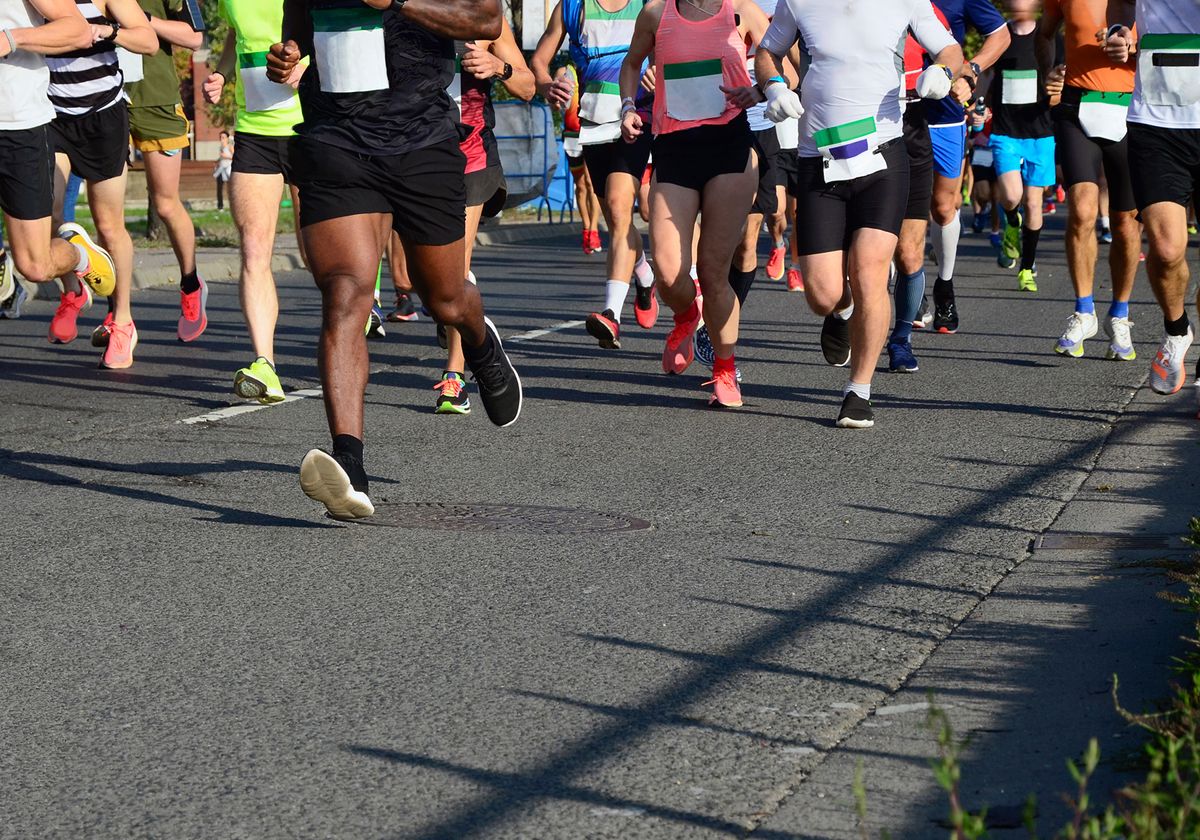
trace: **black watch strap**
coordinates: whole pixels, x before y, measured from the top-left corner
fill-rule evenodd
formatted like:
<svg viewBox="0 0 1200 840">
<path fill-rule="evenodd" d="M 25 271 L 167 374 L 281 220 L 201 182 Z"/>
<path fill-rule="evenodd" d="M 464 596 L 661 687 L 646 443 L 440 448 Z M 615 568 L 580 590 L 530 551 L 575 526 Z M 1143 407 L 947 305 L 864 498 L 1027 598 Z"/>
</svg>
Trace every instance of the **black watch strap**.
<svg viewBox="0 0 1200 840">
<path fill-rule="evenodd" d="M 118 34 L 121 29 L 121 26 L 119 22 L 114 20 L 109 20 L 108 23 L 112 30 L 111 34 L 101 40 L 105 42 L 115 42 Z"/>
<path fill-rule="evenodd" d="M 511 79 L 515 70 L 510 63 L 504 62 L 502 73 L 498 76 L 501 81 L 507 81 Z"/>
<path fill-rule="evenodd" d="M 391 5 L 390 10 L 398 13 L 402 11 L 408 0 L 393 0 Z"/>
</svg>

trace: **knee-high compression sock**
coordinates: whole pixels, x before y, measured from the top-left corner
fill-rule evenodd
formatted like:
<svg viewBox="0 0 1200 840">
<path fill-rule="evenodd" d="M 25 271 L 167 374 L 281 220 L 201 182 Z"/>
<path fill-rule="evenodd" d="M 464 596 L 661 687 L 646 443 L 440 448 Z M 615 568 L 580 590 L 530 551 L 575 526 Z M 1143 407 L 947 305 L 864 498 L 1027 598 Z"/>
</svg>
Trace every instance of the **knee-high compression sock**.
<svg viewBox="0 0 1200 840">
<path fill-rule="evenodd" d="M 895 287 L 896 322 L 891 337 L 893 341 L 901 342 L 910 340 L 913 329 L 913 323 L 918 314 L 924 296 L 926 280 L 924 269 L 912 274 L 897 274 Z"/>
<path fill-rule="evenodd" d="M 757 268 L 747 271 L 741 271 L 735 268 L 731 267 L 729 274 L 729 283 L 738 299 L 740 304 L 744 305 L 757 274 Z"/>
<path fill-rule="evenodd" d="M 1037 251 L 1040 239 L 1041 229 L 1033 230 L 1025 226 L 1022 230 L 1022 252 L 1020 264 L 1020 270 L 1032 270 L 1036 261 Z"/>
<path fill-rule="evenodd" d="M 956 212 L 948 225 L 933 225 L 932 243 L 939 268 L 938 274 L 939 278 L 949 281 L 953 279 L 961 230 L 960 214 Z"/>
</svg>

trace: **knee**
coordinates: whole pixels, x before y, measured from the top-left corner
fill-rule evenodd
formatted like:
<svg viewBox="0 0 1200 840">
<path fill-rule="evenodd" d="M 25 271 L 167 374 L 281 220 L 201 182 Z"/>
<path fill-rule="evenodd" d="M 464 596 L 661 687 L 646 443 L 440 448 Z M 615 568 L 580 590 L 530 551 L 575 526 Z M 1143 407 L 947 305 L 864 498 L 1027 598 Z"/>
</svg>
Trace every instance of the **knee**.
<svg viewBox="0 0 1200 840">
<path fill-rule="evenodd" d="M 130 238 L 124 223 L 123 216 L 113 220 L 95 220 L 97 234 L 107 248 L 111 249 L 124 238 Z"/>
<path fill-rule="evenodd" d="M 453 287 L 459 290 L 456 295 L 448 291 L 429 292 L 427 301 L 422 295 L 423 300 L 435 321 L 445 326 L 459 326 L 465 321 L 467 313 L 467 281 L 464 279 L 462 287 Z"/>
<path fill-rule="evenodd" d="M 17 272 L 28 281 L 32 283 L 44 283 L 55 279 L 49 275 L 51 270 L 48 258 L 37 258 L 14 253 L 13 260 Z"/>
<path fill-rule="evenodd" d="M 632 219 L 632 202 L 625 196 L 615 196 L 610 194 L 604 199 L 604 203 L 607 215 L 612 224 L 617 228 L 628 226 Z"/>
<path fill-rule="evenodd" d="M 1162 267 L 1169 270 L 1174 269 L 1185 263 L 1187 255 L 1187 244 L 1186 237 L 1178 239 L 1170 236 L 1149 236 L 1150 253 L 1149 258 Z"/>
</svg>

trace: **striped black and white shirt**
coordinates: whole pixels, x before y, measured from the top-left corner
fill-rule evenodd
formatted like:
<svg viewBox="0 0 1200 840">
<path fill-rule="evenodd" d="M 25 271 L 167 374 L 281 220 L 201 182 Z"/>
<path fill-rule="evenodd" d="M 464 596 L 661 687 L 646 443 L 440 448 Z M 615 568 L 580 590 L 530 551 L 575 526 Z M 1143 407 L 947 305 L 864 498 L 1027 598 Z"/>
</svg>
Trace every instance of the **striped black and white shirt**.
<svg viewBox="0 0 1200 840">
<path fill-rule="evenodd" d="M 115 44 L 111 42 L 100 42 L 88 48 L 45 59 L 50 70 L 49 98 L 59 116 L 83 116 L 101 111 L 124 99 L 123 78 L 119 67 Z M 109 21 L 90 0 L 75 0 L 79 11 L 90 24 L 103 24 Z"/>
</svg>

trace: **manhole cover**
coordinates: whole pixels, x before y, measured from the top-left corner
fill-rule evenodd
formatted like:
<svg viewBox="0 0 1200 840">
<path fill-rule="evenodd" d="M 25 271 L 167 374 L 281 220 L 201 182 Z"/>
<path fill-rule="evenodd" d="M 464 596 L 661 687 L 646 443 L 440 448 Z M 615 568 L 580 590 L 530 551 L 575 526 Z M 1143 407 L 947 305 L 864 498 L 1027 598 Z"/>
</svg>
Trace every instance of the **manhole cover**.
<svg viewBox="0 0 1200 840">
<path fill-rule="evenodd" d="M 428 503 L 386 503 L 377 504 L 375 515 L 363 523 L 377 526 L 469 532 L 515 532 L 535 534 L 573 534 L 612 533 L 651 529 L 651 523 L 640 519 L 587 510 L 523 505 Z"/>
<path fill-rule="evenodd" d="M 1044 550 L 1164 550 L 1172 548 L 1185 548 L 1178 539 L 1169 535 L 1155 534 L 1076 534 L 1060 533 L 1043 535 L 1038 541 L 1037 548 Z"/>
</svg>

